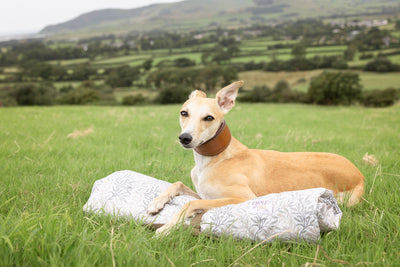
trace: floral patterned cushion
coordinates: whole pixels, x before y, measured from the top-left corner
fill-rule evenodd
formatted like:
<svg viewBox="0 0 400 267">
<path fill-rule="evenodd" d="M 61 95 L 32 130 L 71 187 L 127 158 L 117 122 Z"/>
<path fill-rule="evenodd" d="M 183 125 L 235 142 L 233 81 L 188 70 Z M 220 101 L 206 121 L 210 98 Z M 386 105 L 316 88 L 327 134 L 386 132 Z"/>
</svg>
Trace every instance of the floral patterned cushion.
<svg viewBox="0 0 400 267">
<path fill-rule="evenodd" d="M 285 241 L 297 241 L 305 240 L 311 242 L 316 242 L 320 236 L 320 232 L 327 232 L 338 228 L 342 213 L 335 200 L 332 191 L 322 188 L 314 188 L 305 190 L 284 192 L 277 194 L 271 194 L 254 199 L 235 205 L 229 205 L 213 209 L 204 214 L 202 218 L 201 231 L 219 236 L 228 234 L 240 239 L 250 239 L 256 241 L 272 241 L 276 238 Z"/>
<path fill-rule="evenodd" d="M 303 240 L 315 243 L 320 238 L 320 233 L 338 229 L 342 213 L 331 191 L 324 188 L 314 188 L 305 190 L 285 192 L 277 194 L 271 194 L 253 199 L 242 203 L 213 209 L 204 214 L 201 220 L 201 231 L 208 234 L 217 236 L 226 235 L 231 235 L 236 238 L 243 239 L 270 241 L 277 239 L 285 241 L 294 241 Z M 84 211 L 119 216 L 130 217 L 145 224 L 160 225 L 167 223 L 174 214 L 179 211 L 184 204 L 196 198 L 189 196 L 178 196 L 168 203 L 160 213 L 154 216 L 146 214 L 147 208 L 150 202 L 172 184 L 135 172 L 126 170 L 116 172 L 95 182 L 89 199 L 83 208 Z"/>
<path fill-rule="evenodd" d="M 167 182 L 135 172 L 127 170 L 118 171 L 106 177 L 96 181 L 93 186 L 91 194 L 86 204 L 84 205 L 83 210 L 88 212 L 90 211 L 102 214 L 104 213 L 118 216 L 131 217 L 135 220 L 140 221 L 146 224 L 162 225 L 167 223 L 171 219 L 174 214 L 178 212 L 185 203 L 196 199 L 191 196 L 177 196 L 164 207 L 158 214 L 154 216 L 147 214 L 147 208 L 151 201 L 168 188 L 171 184 Z"/>
</svg>

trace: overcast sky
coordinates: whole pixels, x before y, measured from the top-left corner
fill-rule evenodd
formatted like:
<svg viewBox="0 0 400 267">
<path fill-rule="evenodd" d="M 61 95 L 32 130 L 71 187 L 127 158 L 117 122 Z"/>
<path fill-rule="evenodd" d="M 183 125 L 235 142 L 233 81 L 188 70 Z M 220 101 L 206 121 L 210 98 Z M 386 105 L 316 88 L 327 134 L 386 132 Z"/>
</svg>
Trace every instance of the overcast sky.
<svg viewBox="0 0 400 267">
<path fill-rule="evenodd" d="M 31 33 L 38 32 L 46 26 L 63 22 L 74 18 L 84 13 L 95 10 L 107 8 L 120 8 L 127 9 L 145 6 L 156 3 L 163 3 L 178 2 L 179 0 L 99 0 L 0 0 L 0 35 L 16 34 L 23 33 Z"/>
</svg>

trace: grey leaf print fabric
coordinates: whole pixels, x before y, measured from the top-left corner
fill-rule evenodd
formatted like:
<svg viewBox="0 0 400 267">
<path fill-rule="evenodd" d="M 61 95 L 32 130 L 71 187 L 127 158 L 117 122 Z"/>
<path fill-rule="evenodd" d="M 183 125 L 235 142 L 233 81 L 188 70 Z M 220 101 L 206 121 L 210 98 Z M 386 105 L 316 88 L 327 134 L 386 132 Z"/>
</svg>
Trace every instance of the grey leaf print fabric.
<svg viewBox="0 0 400 267">
<path fill-rule="evenodd" d="M 333 192 L 324 188 L 314 188 L 305 190 L 284 192 L 277 194 L 271 194 L 264 196 L 235 205 L 230 205 L 210 210 L 202 217 L 201 231 L 211 233 L 218 236 L 228 234 L 240 239 L 246 238 L 256 241 L 267 240 L 273 242 L 276 238 L 284 241 L 299 241 L 304 240 L 310 242 L 316 242 L 320 236 L 320 232 L 325 232 L 334 230 L 338 228 L 342 214 L 333 195 Z"/>
<path fill-rule="evenodd" d="M 277 194 L 271 194 L 253 199 L 239 204 L 225 206 L 213 209 L 203 215 L 201 223 L 201 231 L 215 236 L 230 235 L 239 239 L 250 239 L 256 241 L 273 241 L 277 238 L 283 241 L 302 241 L 315 242 L 320 238 L 320 233 L 338 229 L 342 213 L 331 191 L 324 188 L 314 188 L 305 190 L 284 192 Z M 172 184 L 132 171 L 126 170 L 116 172 L 95 182 L 89 199 L 82 209 L 87 212 L 95 212 L 101 214 L 111 214 L 117 216 L 131 217 L 146 224 L 165 224 L 178 212 L 185 203 L 196 199 L 190 196 L 178 196 L 165 206 L 163 210 L 155 216 L 147 215 L 147 208 L 151 201 L 158 196 Z"/>
<path fill-rule="evenodd" d="M 101 214 L 109 214 L 117 216 L 132 217 L 134 220 L 141 221 L 146 224 L 166 224 L 174 214 L 176 214 L 185 203 L 195 199 L 196 198 L 189 196 L 180 196 L 176 197 L 169 203 L 168 203 L 160 213 L 154 216 L 147 214 L 147 208 L 151 201 L 158 196 L 172 184 L 161 180 L 128 170 L 124 170 L 113 173 L 106 177 L 96 181 L 93 186 L 92 192 L 86 204 L 84 205 L 83 210 L 87 212 L 95 212 Z"/>
</svg>

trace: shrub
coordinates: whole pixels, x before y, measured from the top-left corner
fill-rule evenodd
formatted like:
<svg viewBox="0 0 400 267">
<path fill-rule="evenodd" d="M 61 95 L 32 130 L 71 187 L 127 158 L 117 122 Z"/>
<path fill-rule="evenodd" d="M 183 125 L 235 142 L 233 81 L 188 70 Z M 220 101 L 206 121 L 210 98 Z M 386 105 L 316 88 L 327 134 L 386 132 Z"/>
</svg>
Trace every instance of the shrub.
<svg viewBox="0 0 400 267">
<path fill-rule="evenodd" d="M 181 57 L 183 58 L 178 58 L 174 60 L 175 66 L 178 67 L 187 67 L 194 66 L 196 64 L 195 61 L 191 60 L 188 58 L 187 58 Z"/>
<path fill-rule="evenodd" d="M 350 44 L 344 52 L 343 56 L 345 60 L 351 61 L 353 60 L 355 55 L 357 52 L 357 48 L 355 46 L 351 45 Z"/>
<path fill-rule="evenodd" d="M 244 71 L 255 70 L 259 70 L 264 68 L 264 64 L 266 63 L 262 62 L 256 63 L 252 60 L 253 61 L 248 62 L 243 65 L 243 69 Z"/>
<path fill-rule="evenodd" d="M 229 52 L 225 51 L 219 51 L 221 52 L 217 52 L 212 58 L 212 61 L 215 62 L 217 62 L 219 64 L 223 62 L 229 61 L 231 58 L 231 54 Z"/>
<path fill-rule="evenodd" d="M 143 104 L 147 102 L 147 98 L 145 97 L 141 94 L 136 94 L 138 95 L 130 95 L 123 97 L 122 104 L 125 105 L 136 105 Z"/>
<path fill-rule="evenodd" d="M 376 90 L 366 91 L 363 93 L 362 100 L 362 104 L 367 107 L 384 107 L 392 105 L 399 99 L 399 90 L 396 90 L 392 88 L 387 88 L 389 89 L 381 90 Z"/>
<path fill-rule="evenodd" d="M 26 84 L 18 87 L 16 93 L 16 100 L 19 105 L 35 105 L 37 92 L 35 85 L 31 84 Z"/>
<path fill-rule="evenodd" d="M 333 60 L 331 67 L 335 69 L 348 69 L 348 65 L 346 61 L 343 59 L 338 59 L 334 61 Z"/>
<path fill-rule="evenodd" d="M 372 54 L 365 53 L 364 55 L 364 53 L 358 58 L 361 60 L 367 59 L 371 59 L 375 56 Z"/>
<path fill-rule="evenodd" d="M 0 107 L 7 106 L 16 106 L 17 104 L 15 97 L 15 86 L 13 86 L 7 85 L 9 86 L 1 86 L 0 89 Z"/>
<path fill-rule="evenodd" d="M 67 86 L 62 86 L 59 90 L 60 93 L 66 93 L 74 89 L 75 88 L 71 85 L 65 85 Z"/>
<path fill-rule="evenodd" d="M 165 104 L 181 103 L 187 100 L 188 97 L 191 91 L 192 90 L 188 89 L 184 86 L 169 86 L 171 87 L 167 87 L 160 92 L 158 96 L 155 100 L 156 103 Z"/>
<path fill-rule="evenodd" d="M 148 59 L 142 63 L 142 66 L 145 71 L 148 71 L 152 68 L 153 60 L 151 57 L 150 59 Z"/>
<path fill-rule="evenodd" d="M 246 93 L 239 97 L 239 101 L 248 102 L 267 102 L 267 101 L 271 94 L 271 89 L 266 85 L 262 85 L 264 86 L 256 86 L 250 91 Z"/>
<path fill-rule="evenodd" d="M 264 65 L 263 69 L 266 71 L 278 71 L 285 70 L 289 71 L 306 70 L 311 70 L 317 68 L 316 63 L 314 59 L 310 60 L 305 58 L 294 58 L 287 61 L 275 60 L 269 62 Z"/>
<path fill-rule="evenodd" d="M 244 93 L 240 98 L 239 96 L 239 101 L 248 102 L 264 102 L 287 103 L 304 103 L 308 102 L 307 93 L 291 90 L 289 85 L 286 80 L 281 80 L 276 83 L 272 91 L 267 85 L 259 86 L 254 87 L 251 91 Z"/>
<path fill-rule="evenodd" d="M 201 88 L 206 90 L 204 91 L 210 91 L 228 84 L 232 81 L 237 79 L 237 69 L 230 66 L 220 66 L 213 63 L 202 68 L 195 68 L 191 67 L 179 69 L 175 68 L 161 69 L 151 72 L 147 77 L 146 82 L 150 87 L 153 83 L 155 87 L 162 88 L 175 88 L 185 86 L 192 88 Z"/>
<path fill-rule="evenodd" d="M 76 80 L 82 81 L 85 80 L 89 80 L 91 76 L 96 74 L 97 71 L 93 68 L 91 67 L 89 63 L 82 63 L 75 66 L 74 67 L 72 73 L 70 73 L 71 79 Z"/>
<path fill-rule="evenodd" d="M 23 70 L 20 72 L 20 76 L 21 80 L 22 78 L 26 79 L 27 77 L 34 78 L 41 78 L 44 80 L 48 80 L 52 74 L 53 69 L 52 65 L 46 62 L 42 62 L 38 60 L 25 60 L 27 61 L 22 61 L 19 67 Z"/>
<path fill-rule="evenodd" d="M 66 93 L 61 95 L 58 100 L 62 104 L 81 105 L 95 102 L 100 100 L 100 97 L 99 92 L 93 89 L 83 88 L 77 88 L 72 90 L 71 90 Z"/>
<path fill-rule="evenodd" d="M 4 97 L 0 99 L 0 107 L 6 107 L 17 106 L 17 103 L 14 97 L 8 96 L 6 97 Z"/>
<path fill-rule="evenodd" d="M 291 54 L 294 58 L 298 59 L 302 59 L 305 58 L 306 54 L 307 47 L 306 46 L 304 43 L 298 43 L 294 45 L 293 46 L 291 50 Z"/>
<path fill-rule="evenodd" d="M 284 70 L 286 71 L 309 70 L 321 68 L 326 68 L 347 69 L 348 67 L 347 62 L 343 58 L 339 56 L 315 56 L 311 58 L 301 58 L 296 57 L 287 61 L 273 60 L 267 63 L 263 63 L 262 69 L 266 71 L 280 71 Z"/>
<path fill-rule="evenodd" d="M 34 84 L 29 83 L 27 84 L 23 84 L 16 87 L 15 99 L 18 105 L 50 105 L 54 104 L 56 97 L 57 92 L 53 85 L 48 83 Z"/>
<path fill-rule="evenodd" d="M 312 103 L 324 105 L 349 105 L 353 103 L 360 98 L 362 91 L 362 86 L 360 83 L 359 75 L 355 73 L 329 72 L 324 72 L 311 81 L 310 86 L 308 90 L 308 95 L 309 99 Z"/>
<path fill-rule="evenodd" d="M 389 72 L 396 71 L 400 70 L 400 66 L 397 64 L 393 64 L 390 59 L 383 57 L 379 57 L 374 60 L 367 63 L 364 68 L 365 71 L 385 72 Z"/>
<path fill-rule="evenodd" d="M 287 90 L 290 90 L 290 86 L 288 82 L 285 80 L 279 80 L 275 85 L 273 89 L 273 92 L 276 93 L 280 93 Z"/>
<path fill-rule="evenodd" d="M 287 90 L 283 91 L 279 96 L 278 95 L 277 102 L 282 103 L 307 103 L 309 102 L 308 97 L 308 95 L 304 92 L 293 90 L 289 89 L 291 90 Z"/>
<path fill-rule="evenodd" d="M 136 67 L 131 67 L 127 65 L 125 65 L 116 68 L 110 71 L 109 75 L 107 77 L 105 82 L 109 85 L 114 88 L 117 87 L 127 87 L 131 86 L 133 81 L 139 78 L 140 73 L 140 69 Z"/>
<path fill-rule="evenodd" d="M 271 102 L 286 103 L 302 103 L 306 102 L 306 94 L 303 92 L 291 90 L 289 83 L 285 80 L 281 80 L 276 83 L 274 87 L 271 95 L 268 100 Z"/>
</svg>

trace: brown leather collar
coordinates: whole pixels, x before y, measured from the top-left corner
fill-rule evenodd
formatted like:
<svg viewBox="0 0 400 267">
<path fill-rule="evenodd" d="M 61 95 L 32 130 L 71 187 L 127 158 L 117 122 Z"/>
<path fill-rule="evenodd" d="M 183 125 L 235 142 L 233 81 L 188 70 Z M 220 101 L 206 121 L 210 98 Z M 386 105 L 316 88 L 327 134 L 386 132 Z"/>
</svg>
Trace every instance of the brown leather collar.
<svg viewBox="0 0 400 267">
<path fill-rule="evenodd" d="M 217 155 L 226 149 L 230 143 L 231 139 L 231 134 L 229 129 L 225 121 L 223 121 L 220 126 L 215 135 L 211 139 L 204 143 L 194 148 L 195 151 L 201 155 L 206 156 L 213 156 Z"/>
</svg>

